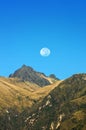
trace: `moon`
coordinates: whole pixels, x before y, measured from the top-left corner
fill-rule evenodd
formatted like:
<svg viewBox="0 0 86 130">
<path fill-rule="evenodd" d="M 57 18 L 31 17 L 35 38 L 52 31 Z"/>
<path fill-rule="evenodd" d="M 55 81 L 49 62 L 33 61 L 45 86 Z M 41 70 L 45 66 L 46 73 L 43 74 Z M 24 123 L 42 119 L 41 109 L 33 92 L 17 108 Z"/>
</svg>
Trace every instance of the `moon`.
<svg viewBox="0 0 86 130">
<path fill-rule="evenodd" d="M 43 47 L 40 51 L 40 55 L 46 57 L 48 57 L 49 56 L 51 52 L 50 49 L 45 47 L 44 49 Z"/>
</svg>

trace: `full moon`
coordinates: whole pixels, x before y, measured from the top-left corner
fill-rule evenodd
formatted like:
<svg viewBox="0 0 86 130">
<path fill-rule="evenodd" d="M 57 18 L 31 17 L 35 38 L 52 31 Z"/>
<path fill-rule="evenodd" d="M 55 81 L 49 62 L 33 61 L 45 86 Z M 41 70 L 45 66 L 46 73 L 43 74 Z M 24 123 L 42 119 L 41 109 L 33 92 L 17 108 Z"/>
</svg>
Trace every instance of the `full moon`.
<svg viewBox="0 0 86 130">
<path fill-rule="evenodd" d="M 40 51 L 41 56 L 42 56 L 46 57 L 50 55 L 50 53 L 51 53 L 49 48 L 42 48 Z"/>
</svg>

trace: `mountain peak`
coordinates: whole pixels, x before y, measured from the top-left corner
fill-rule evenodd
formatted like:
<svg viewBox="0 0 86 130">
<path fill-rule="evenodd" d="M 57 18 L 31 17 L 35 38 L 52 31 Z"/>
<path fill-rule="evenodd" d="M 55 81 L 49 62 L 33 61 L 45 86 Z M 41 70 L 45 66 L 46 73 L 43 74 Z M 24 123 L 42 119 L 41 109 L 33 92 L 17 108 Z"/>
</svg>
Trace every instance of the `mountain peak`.
<svg viewBox="0 0 86 130">
<path fill-rule="evenodd" d="M 44 75 L 45 77 L 47 76 L 39 72 L 36 72 L 32 67 L 24 65 L 22 65 L 22 67 L 17 70 L 12 74 L 9 75 L 9 77 L 16 77 L 24 81 L 28 81 L 36 84 L 42 87 L 43 86 L 49 85 L 50 83 L 47 79 L 43 77 Z M 43 76 L 41 76 L 42 74 Z"/>
<path fill-rule="evenodd" d="M 22 69 L 28 69 L 33 70 L 33 68 L 29 66 L 26 66 L 24 63 L 21 68 Z"/>
<path fill-rule="evenodd" d="M 22 68 L 28 67 L 24 64 L 23 63 Z"/>
<path fill-rule="evenodd" d="M 56 76 L 55 74 L 50 74 L 49 77 L 54 79 L 59 80 Z"/>
</svg>

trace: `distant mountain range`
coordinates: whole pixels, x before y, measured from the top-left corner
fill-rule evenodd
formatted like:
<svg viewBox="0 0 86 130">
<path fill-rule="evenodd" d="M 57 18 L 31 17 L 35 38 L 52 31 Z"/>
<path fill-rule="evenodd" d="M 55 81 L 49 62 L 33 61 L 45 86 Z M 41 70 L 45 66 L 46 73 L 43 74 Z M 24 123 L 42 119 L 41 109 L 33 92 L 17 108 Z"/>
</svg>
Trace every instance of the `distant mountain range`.
<svg viewBox="0 0 86 130">
<path fill-rule="evenodd" d="M 42 73 L 38 72 L 37 72 L 32 68 L 25 65 L 22 66 L 22 67 L 9 76 L 9 78 L 0 77 L 0 130 L 86 130 L 86 75 L 85 73 L 81 74 L 76 74 L 64 80 L 63 81 L 58 79 L 53 73 L 49 77 Z"/>
</svg>

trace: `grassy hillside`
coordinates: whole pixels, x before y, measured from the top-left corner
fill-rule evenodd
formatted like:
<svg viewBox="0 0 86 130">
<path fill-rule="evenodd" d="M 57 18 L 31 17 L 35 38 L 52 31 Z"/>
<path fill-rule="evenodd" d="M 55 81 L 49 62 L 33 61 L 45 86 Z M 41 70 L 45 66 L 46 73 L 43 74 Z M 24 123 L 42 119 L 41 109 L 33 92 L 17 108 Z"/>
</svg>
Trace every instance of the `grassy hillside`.
<svg viewBox="0 0 86 130">
<path fill-rule="evenodd" d="M 85 130 L 86 128 L 86 74 L 77 74 L 63 81 L 58 81 L 54 82 L 50 85 L 46 86 L 42 88 L 34 84 L 27 82 L 20 82 L 19 79 L 12 79 L 0 78 L 0 87 L 2 87 L 0 90 L 1 92 L 0 101 L 2 105 L 1 109 L 3 108 L 3 113 L 0 114 L 0 130 L 49 130 Z M 16 95 L 17 94 L 21 95 L 19 98 L 18 96 L 16 100 Z M 2 107 L 5 106 L 5 110 L 4 107 Z M 14 103 L 16 102 L 17 104 Z"/>
<path fill-rule="evenodd" d="M 52 85 L 47 86 L 43 88 L 39 88 L 41 87 L 37 85 L 36 84 L 25 81 L 21 81 L 20 79 L 14 78 L 8 78 L 0 77 L 0 112 L 2 112 L 3 108 L 9 108 L 14 106 L 19 109 L 21 109 L 22 106 L 24 108 L 28 106 L 29 107 L 31 107 L 35 102 L 40 100 L 44 98 L 42 97 L 44 97 L 53 89 L 55 85 L 52 86 Z"/>
<path fill-rule="evenodd" d="M 9 78 L 10 79 L 4 78 L 1 77 L 0 80 L 0 111 L 4 109 L 3 108 L 11 107 L 16 106 L 19 108 L 20 108 L 22 104 L 23 106 L 23 107 L 32 105 L 32 101 L 30 99 L 30 97 L 29 97 L 32 92 L 36 91 L 39 87 L 38 85 L 27 82 L 21 82 L 17 79 Z"/>
<path fill-rule="evenodd" d="M 28 118 L 26 119 L 28 119 L 25 125 L 25 129 L 28 130 L 28 129 L 33 130 L 42 130 L 40 129 L 47 130 L 85 130 L 86 128 L 86 75 L 84 74 L 78 74 L 80 75 L 75 75 L 68 79 L 60 83 L 55 89 L 50 92 L 48 96 L 46 96 L 42 102 L 36 106 L 35 104 L 34 109 L 31 114 L 27 116 Z"/>
</svg>

